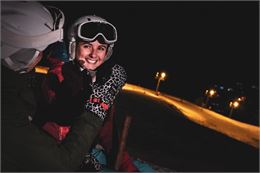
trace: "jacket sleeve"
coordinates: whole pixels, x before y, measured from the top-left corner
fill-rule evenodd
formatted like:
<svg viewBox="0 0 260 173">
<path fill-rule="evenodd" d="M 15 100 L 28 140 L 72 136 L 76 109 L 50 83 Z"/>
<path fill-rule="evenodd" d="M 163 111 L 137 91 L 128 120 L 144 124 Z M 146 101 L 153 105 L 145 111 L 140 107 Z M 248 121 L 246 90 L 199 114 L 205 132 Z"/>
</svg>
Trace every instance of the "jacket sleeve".
<svg viewBox="0 0 260 173">
<path fill-rule="evenodd" d="M 57 165 L 57 171 L 73 171 L 77 170 L 81 162 L 91 146 L 96 136 L 98 131 L 102 124 L 102 122 L 97 116 L 92 114 L 88 112 L 84 112 L 80 117 L 78 117 L 72 126 L 70 131 L 66 137 L 60 145 L 56 145 L 50 150 L 46 146 L 46 154 L 42 153 L 41 157 L 46 156 L 42 162 L 46 162 L 41 165 L 42 170 L 49 168 L 45 171 L 55 171 Z M 54 164 L 53 168 L 47 166 Z M 37 165 L 36 170 L 39 168 Z"/>
<path fill-rule="evenodd" d="M 55 139 L 42 130 L 36 126 L 32 124 L 28 124 L 23 126 L 13 126 L 6 124 L 3 126 L 4 132 L 2 135 L 2 171 L 31 171 L 35 172 L 44 171 L 76 171 L 84 157 L 84 156 L 88 151 L 96 136 L 98 131 L 102 124 L 102 121 L 92 114 L 85 111 L 73 124 L 70 131 L 65 139 L 62 143 L 58 144 Z"/>
<path fill-rule="evenodd" d="M 27 172 L 31 171 L 35 172 L 68 171 L 76 171 L 80 165 L 85 155 L 88 151 L 96 136 L 98 131 L 102 125 L 102 121 L 95 115 L 86 111 L 76 118 L 71 127 L 71 129 L 66 138 L 61 144 L 58 144 L 54 138 L 28 120 L 29 110 L 33 105 L 29 103 L 32 98 L 28 91 L 22 89 L 23 82 L 14 76 L 10 75 L 5 71 L 3 71 L 2 80 L 3 84 L 1 92 L 3 101 L 2 103 L 1 122 L 1 171 L 15 171 L 13 172 L 23 171 Z"/>
</svg>

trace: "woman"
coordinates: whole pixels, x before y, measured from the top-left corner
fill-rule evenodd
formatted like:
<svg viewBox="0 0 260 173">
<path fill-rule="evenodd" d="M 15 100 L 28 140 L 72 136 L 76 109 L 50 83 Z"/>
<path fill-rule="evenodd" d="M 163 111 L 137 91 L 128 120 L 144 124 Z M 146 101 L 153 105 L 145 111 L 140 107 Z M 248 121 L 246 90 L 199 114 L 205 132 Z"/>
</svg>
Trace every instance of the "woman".
<svg viewBox="0 0 260 173">
<path fill-rule="evenodd" d="M 77 20 L 70 28 L 68 33 L 69 45 L 69 53 L 70 61 L 64 64 L 62 63 L 51 70 L 48 78 L 45 83 L 45 94 L 49 103 L 46 107 L 40 110 L 43 115 L 37 119 L 45 129 L 60 141 L 64 139 L 72 122 L 85 108 L 90 109 L 102 118 L 105 119 L 106 115 L 104 112 L 108 111 L 112 104 L 111 100 L 114 100 L 116 95 L 120 92 L 126 80 L 126 73 L 123 67 L 115 63 L 115 62 L 111 57 L 114 44 L 117 40 L 117 31 L 115 27 L 104 19 L 97 16 L 83 16 Z M 108 117 L 99 133 L 98 143 L 102 145 L 106 153 L 111 155 L 112 151 L 112 118 Z M 84 170 L 88 169 L 88 171 L 100 170 L 100 165 L 92 156 L 87 154 L 80 170 Z M 137 171 L 136 167 L 132 164 L 130 157 L 126 151 L 124 160 L 127 160 L 128 164 L 122 163 L 121 171 Z M 65 48 L 61 43 L 53 50 L 54 52 L 48 58 L 50 62 L 54 62 L 53 59 L 58 59 L 61 54 L 54 53 L 58 50 Z M 89 165 L 90 162 L 92 163 L 92 170 Z M 99 86 L 105 86 L 100 90 Z M 105 92 L 106 97 L 102 96 Z"/>
</svg>

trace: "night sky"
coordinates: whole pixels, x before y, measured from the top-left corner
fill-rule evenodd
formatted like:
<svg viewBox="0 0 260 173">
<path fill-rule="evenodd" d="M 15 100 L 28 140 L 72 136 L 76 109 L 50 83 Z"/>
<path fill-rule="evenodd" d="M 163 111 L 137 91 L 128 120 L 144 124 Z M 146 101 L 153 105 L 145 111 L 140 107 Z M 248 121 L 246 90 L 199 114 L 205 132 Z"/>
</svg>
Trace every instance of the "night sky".
<svg viewBox="0 0 260 173">
<path fill-rule="evenodd" d="M 151 89 L 155 89 L 156 85 L 155 75 L 157 71 L 165 71 L 168 77 L 166 81 L 161 82 L 160 91 L 191 100 L 201 95 L 207 86 L 217 83 L 225 85 L 231 85 L 236 82 L 241 82 L 248 85 L 258 85 L 259 79 L 259 1 L 232 1 L 228 2 L 222 1 L 203 1 L 199 2 L 193 1 L 188 2 L 168 1 L 163 2 L 153 1 L 134 2 L 112 1 L 97 2 L 81 1 L 74 2 L 70 1 L 61 1 L 59 2 L 42 2 L 45 4 L 54 5 L 64 11 L 66 19 L 65 32 L 67 27 L 75 20 L 81 16 L 94 14 L 103 17 L 116 26 L 118 33 L 118 41 L 114 48 L 114 52 L 112 57 L 117 59 L 126 69 L 128 74 L 128 83 L 136 84 Z"/>
</svg>

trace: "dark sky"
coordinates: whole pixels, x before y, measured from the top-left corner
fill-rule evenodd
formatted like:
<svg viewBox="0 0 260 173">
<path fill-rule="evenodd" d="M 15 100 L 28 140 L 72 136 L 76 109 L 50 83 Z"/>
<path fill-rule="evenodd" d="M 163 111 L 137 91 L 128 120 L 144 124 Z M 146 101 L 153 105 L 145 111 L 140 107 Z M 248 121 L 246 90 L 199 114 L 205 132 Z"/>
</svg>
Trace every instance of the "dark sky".
<svg viewBox="0 0 260 173">
<path fill-rule="evenodd" d="M 168 76 L 167 80 L 161 83 L 160 90 L 181 97 L 197 97 L 208 86 L 217 83 L 228 85 L 238 81 L 243 83 L 258 85 L 259 75 L 259 1 L 232 1 L 228 2 L 222 1 L 203 1 L 199 2 L 193 1 L 188 2 L 168 1 L 163 2 L 153 1 L 133 2 L 113 1 L 115 2 L 103 1 L 94 2 L 82 1 L 75 2 L 69 1 L 61 1 L 59 2 L 44 2 L 45 4 L 54 5 L 58 7 L 64 11 L 66 18 L 66 26 L 71 24 L 74 20 L 84 15 L 94 14 L 105 18 L 116 26 L 118 33 L 118 41 L 115 46 L 113 57 L 118 59 L 121 64 L 125 67 L 128 73 L 128 82 L 146 87 L 152 89 L 156 87 L 156 82 L 154 78 L 156 72 L 161 70 L 166 71 Z"/>
</svg>

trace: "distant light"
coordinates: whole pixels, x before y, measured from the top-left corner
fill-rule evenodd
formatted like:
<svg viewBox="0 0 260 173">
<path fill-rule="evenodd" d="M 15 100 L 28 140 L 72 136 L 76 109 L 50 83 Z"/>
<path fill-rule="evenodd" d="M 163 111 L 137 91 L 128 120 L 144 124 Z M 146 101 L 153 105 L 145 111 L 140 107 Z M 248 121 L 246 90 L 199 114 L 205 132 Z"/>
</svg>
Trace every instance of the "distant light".
<svg viewBox="0 0 260 173">
<path fill-rule="evenodd" d="M 217 92 L 215 89 L 209 89 L 211 90 L 206 90 L 205 92 L 205 96 L 206 95 L 210 97 L 214 96 Z"/>
<path fill-rule="evenodd" d="M 245 101 L 246 97 L 244 96 L 242 96 L 238 98 L 237 101 L 241 101 L 239 102 L 244 101 Z"/>
<path fill-rule="evenodd" d="M 212 88 L 209 92 L 209 95 L 212 96 L 217 92 L 213 89 Z"/>
<path fill-rule="evenodd" d="M 159 76 L 159 72 L 157 72 L 155 77 L 157 80 Z"/>
<path fill-rule="evenodd" d="M 232 88 L 228 88 L 227 91 L 233 91 L 233 89 Z"/>
<path fill-rule="evenodd" d="M 235 108 L 239 107 L 239 102 L 237 101 L 231 101 L 229 105 L 230 105 L 231 108 Z"/>
<path fill-rule="evenodd" d="M 161 73 L 161 77 L 163 80 L 166 76 L 166 73 L 164 72 Z"/>
<path fill-rule="evenodd" d="M 238 107 L 239 106 L 239 102 L 237 101 L 236 100 L 233 104 L 234 108 Z"/>
</svg>

